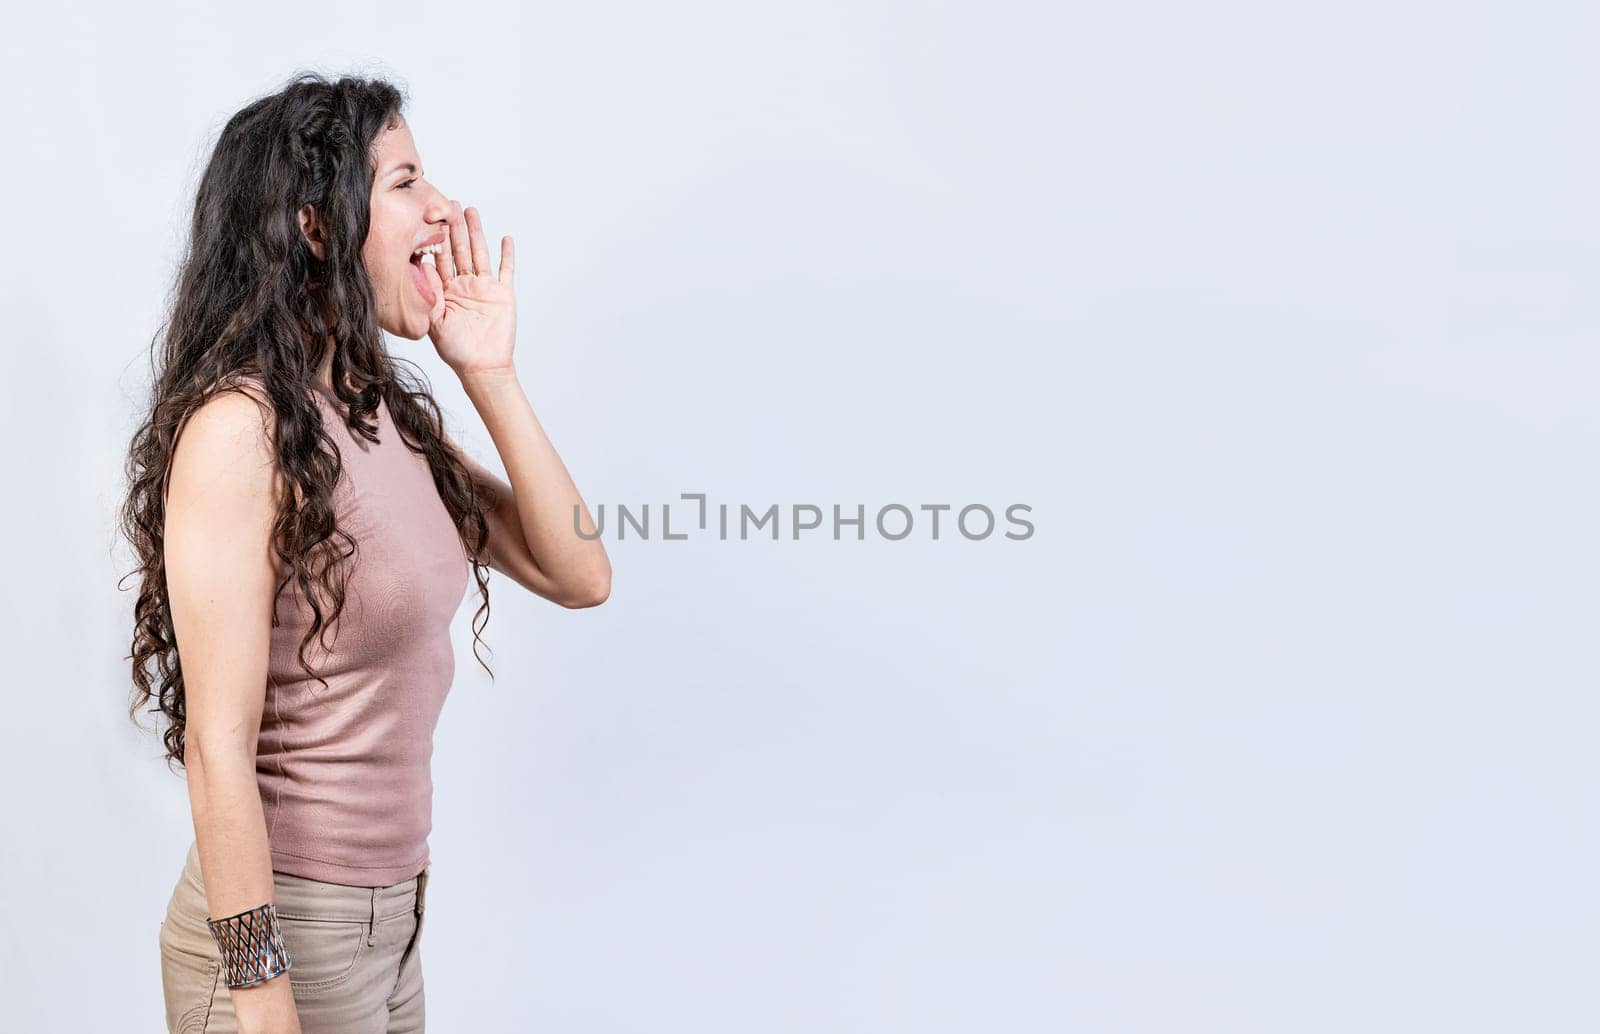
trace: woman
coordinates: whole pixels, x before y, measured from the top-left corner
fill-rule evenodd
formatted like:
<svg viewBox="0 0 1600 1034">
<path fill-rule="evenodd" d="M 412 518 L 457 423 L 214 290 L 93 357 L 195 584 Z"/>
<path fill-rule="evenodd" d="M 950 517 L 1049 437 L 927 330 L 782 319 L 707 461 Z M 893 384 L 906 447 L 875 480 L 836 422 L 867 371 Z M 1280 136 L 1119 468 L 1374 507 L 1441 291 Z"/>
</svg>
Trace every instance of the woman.
<svg viewBox="0 0 1600 1034">
<path fill-rule="evenodd" d="M 488 612 L 487 567 L 563 607 L 596 606 L 609 595 L 610 567 L 585 504 L 531 409 L 514 368 L 513 239 L 502 238 L 495 272 L 478 212 L 449 199 L 426 179 L 396 88 L 384 81 L 302 75 L 236 114 L 224 128 L 197 190 L 189 247 L 157 358 L 150 413 L 132 443 L 123 526 L 141 561 L 133 647 L 134 703 L 164 716 L 166 757 L 185 766 L 195 836 L 160 929 L 166 1020 L 171 1031 L 408 1032 L 424 1030 L 419 945 L 428 872 L 432 732 L 455 669 L 448 628 L 474 577 L 482 602 L 473 620 L 474 650 Z M 509 475 L 509 484 L 468 457 L 447 436 L 428 388 L 387 351 L 381 330 L 410 341 L 427 336 L 482 417 Z"/>
</svg>

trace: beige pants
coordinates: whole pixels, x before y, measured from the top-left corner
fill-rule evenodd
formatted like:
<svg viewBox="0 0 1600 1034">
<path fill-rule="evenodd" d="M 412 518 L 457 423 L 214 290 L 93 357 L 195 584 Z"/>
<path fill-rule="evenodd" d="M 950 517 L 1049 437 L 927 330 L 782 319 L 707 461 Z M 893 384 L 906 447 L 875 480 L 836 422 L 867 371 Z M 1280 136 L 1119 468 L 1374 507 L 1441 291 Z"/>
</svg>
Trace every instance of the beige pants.
<svg viewBox="0 0 1600 1034">
<path fill-rule="evenodd" d="M 289 972 L 272 979 L 289 981 L 303 1034 L 419 1034 L 424 1031 L 424 1000 L 420 947 L 428 869 L 417 876 L 384 888 L 351 887 L 275 872 L 274 902 L 292 964 Z M 208 912 L 197 847 L 191 844 L 183 871 L 172 894 L 159 934 L 167 1028 L 170 1034 L 237 1034 L 237 1023 L 230 992 L 223 977 L 220 953 L 206 923 Z"/>
</svg>

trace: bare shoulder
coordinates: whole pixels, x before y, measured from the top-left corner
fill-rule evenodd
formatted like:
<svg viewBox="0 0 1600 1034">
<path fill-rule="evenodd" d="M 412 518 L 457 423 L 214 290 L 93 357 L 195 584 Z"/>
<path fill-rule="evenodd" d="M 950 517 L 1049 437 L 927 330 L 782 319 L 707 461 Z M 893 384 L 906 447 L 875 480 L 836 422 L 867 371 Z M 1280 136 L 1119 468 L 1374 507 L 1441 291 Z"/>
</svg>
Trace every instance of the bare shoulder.
<svg viewBox="0 0 1600 1034">
<path fill-rule="evenodd" d="M 271 403 L 259 386 L 244 382 L 220 387 L 191 410 L 179 427 L 168 474 L 169 505 L 197 504 L 203 500 L 210 506 L 231 507 L 272 500 L 277 464 Z"/>
</svg>

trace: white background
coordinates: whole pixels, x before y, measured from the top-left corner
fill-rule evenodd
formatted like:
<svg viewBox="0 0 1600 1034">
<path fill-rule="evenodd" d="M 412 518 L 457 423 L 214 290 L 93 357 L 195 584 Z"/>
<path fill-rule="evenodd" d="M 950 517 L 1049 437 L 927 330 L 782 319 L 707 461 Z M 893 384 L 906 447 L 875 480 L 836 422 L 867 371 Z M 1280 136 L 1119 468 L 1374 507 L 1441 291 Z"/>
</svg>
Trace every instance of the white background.
<svg viewBox="0 0 1600 1034">
<path fill-rule="evenodd" d="M 1031 504 L 1034 538 L 663 542 L 609 541 L 614 595 L 599 610 L 564 612 L 497 576 L 491 586 L 494 684 L 471 657 L 470 597 L 457 620 L 458 677 L 437 732 L 426 982 L 432 1030 L 598 1032 L 1272 1032 L 1582 1030 L 1596 1026 L 1596 478 L 1596 9 L 1579 4 L 1406 3 L 444 4 L 103 5 L 11 12 L 1 47 L 9 566 L 4 835 L 0 835 L 0 1027 L 24 1032 L 161 1029 L 157 927 L 192 833 L 185 789 L 127 717 L 132 558 L 113 532 L 125 459 L 198 173 L 225 118 L 299 69 L 393 75 L 410 89 L 409 119 L 430 178 L 518 241 L 521 376 L 591 507 L 664 503 L 692 491 L 735 505 Z M 494 463 L 481 422 L 427 342 L 390 341 L 426 370 L 457 434 Z"/>
</svg>

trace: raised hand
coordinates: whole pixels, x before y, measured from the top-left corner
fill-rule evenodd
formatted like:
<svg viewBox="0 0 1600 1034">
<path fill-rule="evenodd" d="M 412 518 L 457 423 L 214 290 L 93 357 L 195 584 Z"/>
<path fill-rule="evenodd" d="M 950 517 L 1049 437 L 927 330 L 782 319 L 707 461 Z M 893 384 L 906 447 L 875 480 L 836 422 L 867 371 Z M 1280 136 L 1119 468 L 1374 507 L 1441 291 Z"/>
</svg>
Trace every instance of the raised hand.
<svg viewBox="0 0 1600 1034">
<path fill-rule="evenodd" d="M 437 300 L 430 318 L 429 337 L 442 359 L 460 376 L 498 370 L 511 370 L 515 336 L 514 258 L 512 237 L 502 237 L 499 273 L 492 272 L 481 218 L 477 208 L 463 208 L 459 202 L 451 202 L 453 211 L 448 221 L 446 248 L 440 257 L 435 279 L 442 281 L 435 289 Z"/>
</svg>

